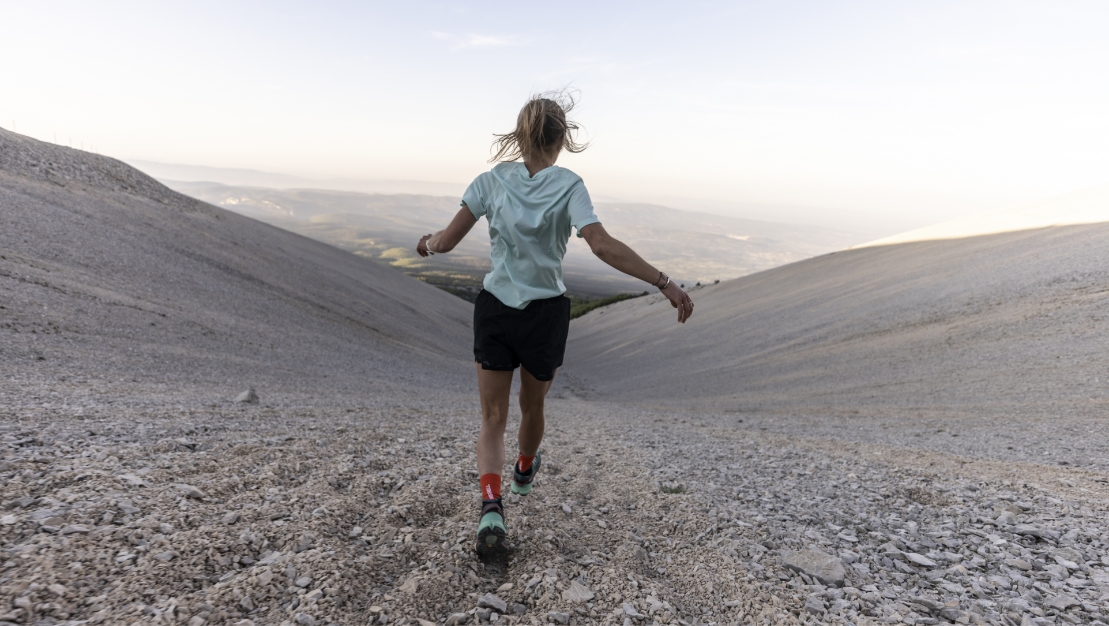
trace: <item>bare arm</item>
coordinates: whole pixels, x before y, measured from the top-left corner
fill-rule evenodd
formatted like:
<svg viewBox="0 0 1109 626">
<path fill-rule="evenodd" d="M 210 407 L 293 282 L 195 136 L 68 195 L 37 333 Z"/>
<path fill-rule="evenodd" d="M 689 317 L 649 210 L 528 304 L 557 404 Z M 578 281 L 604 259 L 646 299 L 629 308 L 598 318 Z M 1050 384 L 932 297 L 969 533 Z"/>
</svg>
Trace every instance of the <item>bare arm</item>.
<svg viewBox="0 0 1109 626">
<path fill-rule="evenodd" d="M 478 221 L 464 204 L 446 228 L 435 233 L 423 236 L 419 241 L 416 250 L 422 258 L 435 253 L 445 253 L 454 249 L 460 241 L 464 238 Z"/>
<path fill-rule="evenodd" d="M 599 222 L 582 227 L 581 233 L 595 255 L 607 264 L 620 271 L 657 287 L 660 276 L 660 271 L 645 261 L 633 250 L 622 242 L 609 235 Z M 670 282 L 661 292 L 669 299 L 672 305 L 679 310 L 678 322 L 684 323 L 692 314 L 693 303 L 689 296 L 677 284 Z"/>
</svg>

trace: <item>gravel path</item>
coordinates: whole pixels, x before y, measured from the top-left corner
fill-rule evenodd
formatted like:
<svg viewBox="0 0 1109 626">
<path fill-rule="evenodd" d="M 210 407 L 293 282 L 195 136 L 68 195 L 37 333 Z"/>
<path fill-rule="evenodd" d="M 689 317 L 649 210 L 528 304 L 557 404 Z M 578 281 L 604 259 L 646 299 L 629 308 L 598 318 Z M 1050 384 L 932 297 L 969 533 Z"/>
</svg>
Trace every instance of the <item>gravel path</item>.
<svg viewBox="0 0 1109 626">
<path fill-rule="evenodd" d="M 1047 468 L 1033 483 L 1010 479 L 989 463 L 941 453 L 791 436 L 729 424 L 706 414 L 673 412 L 570 399 L 552 399 L 544 466 L 533 496 L 510 501 L 507 514 L 515 551 L 506 571 L 488 571 L 471 555 L 477 499 L 473 452 L 477 410 L 472 397 L 439 394 L 404 403 L 383 396 L 357 408 L 227 404 L 214 408 L 22 410 L 0 422 L 0 518 L 2 623 L 203 623 L 308 624 L 464 622 L 612 624 L 851 623 L 1097 623 L 1109 609 L 1109 532 L 1104 521 L 1106 487 L 1092 471 Z"/>
</svg>

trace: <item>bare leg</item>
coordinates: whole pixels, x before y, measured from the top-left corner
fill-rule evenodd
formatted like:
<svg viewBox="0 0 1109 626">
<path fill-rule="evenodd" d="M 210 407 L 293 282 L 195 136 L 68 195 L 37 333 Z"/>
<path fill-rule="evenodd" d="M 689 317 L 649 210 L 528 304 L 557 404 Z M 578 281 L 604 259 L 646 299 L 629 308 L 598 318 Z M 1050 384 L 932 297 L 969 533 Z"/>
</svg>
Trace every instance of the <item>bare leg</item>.
<svg viewBox="0 0 1109 626">
<path fill-rule="evenodd" d="M 521 384 L 519 400 L 522 415 L 518 436 L 518 443 L 520 454 L 527 456 L 534 456 L 538 450 L 543 437 L 545 428 L 544 407 L 545 397 L 551 386 L 553 381 L 540 381 L 533 377 L 525 368 L 521 367 Z"/>
<path fill-rule="evenodd" d="M 510 398 L 510 391 L 513 371 L 501 371 L 483 370 L 480 363 L 475 363 L 482 407 L 482 424 L 477 443 L 477 463 L 479 475 L 494 473 L 500 475 L 504 464 L 504 435 L 506 428 Z"/>
</svg>

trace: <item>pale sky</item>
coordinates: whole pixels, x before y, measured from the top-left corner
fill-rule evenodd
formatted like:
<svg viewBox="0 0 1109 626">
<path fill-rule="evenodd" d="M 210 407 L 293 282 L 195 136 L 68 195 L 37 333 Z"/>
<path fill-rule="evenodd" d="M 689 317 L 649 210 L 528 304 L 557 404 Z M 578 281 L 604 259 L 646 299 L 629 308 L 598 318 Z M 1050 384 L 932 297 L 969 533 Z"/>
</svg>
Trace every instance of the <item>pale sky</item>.
<svg viewBox="0 0 1109 626">
<path fill-rule="evenodd" d="M 762 219 L 850 225 L 877 224 L 885 234 L 1109 182 L 1109 2 L 519 2 L 190 2 L 3 2 L 0 54 L 6 61 L 0 88 L 0 127 L 122 158 L 261 170 L 315 178 L 399 179 L 458 183 L 459 190 L 486 168 L 491 133 L 510 130 L 521 103 L 532 92 L 571 84 L 582 96 L 576 115 L 594 146 L 581 155 L 566 155 L 559 163 L 581 174 L 595 198 L 646 201 Z"/>
</svg>

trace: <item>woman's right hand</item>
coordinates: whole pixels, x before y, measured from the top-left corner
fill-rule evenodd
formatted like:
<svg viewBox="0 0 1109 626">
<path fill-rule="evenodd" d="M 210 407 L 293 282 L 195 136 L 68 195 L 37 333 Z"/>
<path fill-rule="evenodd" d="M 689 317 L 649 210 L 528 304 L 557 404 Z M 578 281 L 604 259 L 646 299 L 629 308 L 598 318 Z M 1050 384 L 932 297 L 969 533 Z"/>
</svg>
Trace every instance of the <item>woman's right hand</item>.
<svg viewBox="0 0 1109 626">
<path fill-rule="evenodd" d="M 693 312 L 693 303 L 689 295 L 674 282 L 670 282 L 667 287 L 661 290 L 661 293 L 669 299 L 673 307 L 678 308 L 678 322 L 683 323 L 690 318 Z"/>
<path fill-rule="evenodd" d="M 417 253 L 422 257 L 426 257 L 435 253 L 430 251 L 427 245 L 428 240 L 434 235 L 428 234 L 420 238 L 416 248 Z"/>
</svg>

